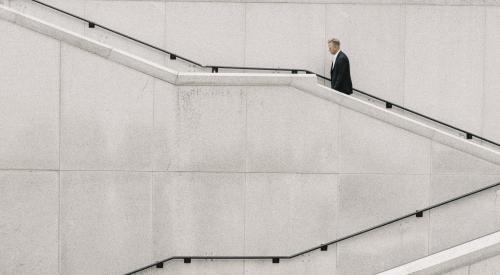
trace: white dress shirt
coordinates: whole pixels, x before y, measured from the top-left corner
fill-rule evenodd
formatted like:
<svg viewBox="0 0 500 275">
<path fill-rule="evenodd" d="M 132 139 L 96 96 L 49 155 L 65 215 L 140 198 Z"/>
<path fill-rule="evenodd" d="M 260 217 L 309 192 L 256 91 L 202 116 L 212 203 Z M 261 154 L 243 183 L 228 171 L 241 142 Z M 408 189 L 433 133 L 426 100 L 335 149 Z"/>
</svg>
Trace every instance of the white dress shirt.
<svg viewBox="0 0 500 275">
<path fill-rule="evenodd" d="M 336 54 L 335 54 L 331 56 L 332 63 L 331 70 L 333 71 L 337 57 L 340 52 L 340 49 L 339 49 Z"/>
</svg>

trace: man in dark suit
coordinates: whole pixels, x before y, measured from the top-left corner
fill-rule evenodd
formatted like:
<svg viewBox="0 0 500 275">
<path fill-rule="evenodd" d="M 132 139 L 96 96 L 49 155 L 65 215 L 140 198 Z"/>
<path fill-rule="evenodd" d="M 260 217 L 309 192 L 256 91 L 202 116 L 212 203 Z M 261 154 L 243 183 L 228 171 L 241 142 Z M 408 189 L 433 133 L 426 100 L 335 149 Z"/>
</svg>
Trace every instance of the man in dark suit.
<svg viewBox="0 0 500 275">
<path fill-rule="evenodd" d="M 350 69 L 349 60 L 347 56 L 340 50 L 340 41 L 334 38 L 328 41 L 329 50 L 332 55 L 332 63 L 330 71 L 331 81 L 331 88 L 346 94 L 352 94 L 353 90 L 352 85 L 350 74 Z"/>
</svg>

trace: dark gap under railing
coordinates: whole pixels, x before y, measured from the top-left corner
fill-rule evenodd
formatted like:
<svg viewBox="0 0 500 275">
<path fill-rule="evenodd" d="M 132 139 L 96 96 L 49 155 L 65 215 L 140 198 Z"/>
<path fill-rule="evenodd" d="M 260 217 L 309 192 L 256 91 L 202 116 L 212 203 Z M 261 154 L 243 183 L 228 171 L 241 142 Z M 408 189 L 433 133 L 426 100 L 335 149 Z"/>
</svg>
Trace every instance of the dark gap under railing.
<svg viewBox="0 0 500 275">
<path fill-rule="evenodd" d="M 322 79 L 329 81 L 331 81 L 331 79 L 311 71 L 303 69 L 283 68 L 248 67 L 240 66 L 228 66 L 204 65 L 166 50 L 130 36 L 79 16 L 37 0 L 29 0 L 31 1 L 54 10 L 85 22 L 87 23 L 89 28 L 93 28 L 98 27 L 153 49 L 169 55 L 171 60 L 179 59 L 202 68 L 211 69 L 212 73 L 218 73 L 219 69 L 236 70 L 250 70 L 273 71 L 280 71 L 289 72 L 293 74 L 298 74 L 298 72 L 302 72 L 306 74 L 313 74 Z M 459 132 L 459 133 L 463 133 L 468 140 L 477 139 L 491 144 L 500 148 L 500 144 L 491 140 L 462 129 L 425 115 L 397 104 L 378 97 L 357 89 L 352 89 L 356 92 L 363 95 L 381 102 L 385 104 L 386 109 L 391 109 L 395 107 L 402 110 L 442 125 Z"/>
<path fill-rule="evenodd" d="M 153 267 L 162 268 L 164 267 L 164 263 L 175 260 L 183 260 L 186 264 L 191 263 L 192 260 L 270 260 L 277 265 L 281 259 L 287 260 L 288 259 L 292 259 L 305 254 L 318 250 L 323 251 L 327 251 L 329 246 L 358 236 L 405 219 L 415 215 L 418 218 L 423 217 L 423 213 L 425 212 L 476 194 L 495 187 L 499 186 L 500 182 L 499 182 L 465 194 L 433 205 L 399 217 L 349 235 L 319 245 L 292 255 L 286 256 L 178 256 L 170 257 L 127 273 L 124 275 L 130 275 Z"/>
</svg>

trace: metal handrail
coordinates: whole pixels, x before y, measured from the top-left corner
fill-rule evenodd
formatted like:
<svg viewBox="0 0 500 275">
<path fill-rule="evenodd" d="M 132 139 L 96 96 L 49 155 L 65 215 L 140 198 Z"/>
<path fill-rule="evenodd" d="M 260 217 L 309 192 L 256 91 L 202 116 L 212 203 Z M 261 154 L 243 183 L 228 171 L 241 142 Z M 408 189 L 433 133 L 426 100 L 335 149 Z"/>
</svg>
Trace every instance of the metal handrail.
<svg viewBox="0 0 500 275">
<path fill-rule="evenodd" d="M 127 273 L 124 275 L 130 275 L 154 267 L 163 268 L 164 263 L 175 260 L 184 260 L 184 263 L 191 263 L 191 260 L 266 260 L 272 260 L 273 263 L 279 263 L 280 259 L 290 259 L 312 252 L 316 250 L 327 251 L 329 245 L 335 244 L 340 242 L 363 234 L 380 228 L 393 223 L 406 219 L 415 215 L 417 218 L 422 217 L 424 212 L 428 211 L 473 195 L 500 185 L 500 182 L 499 182 L 465 194 L 433 205 L 399 217 L 377 225 L 357 232 L 311 248 L 288 256 L 174 256 L 137 269 Z"/>
<path fill-rule="evenodd" d="M 37 0 L 31 0 L 31 1 L 62 13 L 80 20 L 86 22 L 90 28 L 98 27 L 131 40 L 135 42 L 169 55 L 171 60 L 179 59 L 197 66 L 201 68 L 206 68 L 211 69 L 213 73 L 218 73 L 218 69 L 239 70 L 252 70 L 275 71 L 287 71 L 296 74 L 299 72 L 303 72 L 307 74 L 313 74 L 325 80 L 332 81 L 329 78 L 311 71 L 305 69 L 283 68 L 248 67 L 240 66 L 228 66 L 208 65 L 204 65 L 166 50 L 130 36 L 87 19 L 56 7 Z M 431 121 L 435 122 L 464 134 L 465 134 L 466 139 L 470 140 L 474 138 L 491 144 L 500 147 L 500 144 L 491 140 L 454 126 L 405 107 L 365 92 L 354 88 L 353 91 L 384 103 L 386 108 L 390 109 L 394 107 L 421 117 Z"/>
</svg>

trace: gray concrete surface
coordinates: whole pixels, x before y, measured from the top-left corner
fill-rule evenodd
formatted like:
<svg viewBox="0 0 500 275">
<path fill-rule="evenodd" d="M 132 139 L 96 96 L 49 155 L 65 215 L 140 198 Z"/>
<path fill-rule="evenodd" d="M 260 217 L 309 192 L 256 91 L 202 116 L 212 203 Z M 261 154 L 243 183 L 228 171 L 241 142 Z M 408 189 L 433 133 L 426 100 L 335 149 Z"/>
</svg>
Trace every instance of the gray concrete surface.
<svg viewBox="0 0 500 275">
<path fill-rule="evenodd" d="M 43 96 L 55 94 L 56 108 L 26 108 L 21 116 L 40 118 L 46 116 L 55 129 L 55 137 L 45 137 L 40 141 L 43 147 L 55 148 L 52 158 L 20 167 L 1 167 L 4 173 L 28 173 L 32 170 L 60 177 L 57 189 L 52 180 L 32 179 L 34 183 L 43 185 L 47 196 L 24 197 L 8 177 L 0 182 L 0 186 L 14 202 L 7 201 L 0 214 L 2 219 L 11 220 L 19 205 L 27 205 L 39 212 L 50 205 L 50 215 L 35 215 L 44 219 L 21 219 L 15 229 L 1 229 L 0 246 L 12 247 L 25 236 L 16 228 L 25 228 L 39 243 L 30 243 L 19 249 L 18 259 L 39 259 L 31 254 L 41 247 L 51 252 L 41 257 L 40 273 L 52 274 L 59 269 L 61 274 L 86 273 L 99 274 L 120 273 L 165 257 L 186 253 L 207 255 L 240 253 L 289 254 L 334 238 L 353 229 L 392 218 L 406 210 L 412 211 L 459 191 L 491 184 L 500 180 L 500 166 L 485 157 L 496 154 L 476 145 L 440 132 L 433 132 L 414 121 L 402 119 L 393 114 L 340 95 L 332 99 L 279 83 L 280 78 L 269 80 L 260 76 L 254 76 L 259 82 L 236 85 L 242 78 L 233 75 L 235 84 L 210 84 L 204 75 L 184 75 L 180 85 L 174 85 L 117 63 L 49 38 L 2 20 L 0 27 L 7 30 L 0 45 L 6 52 L 31 51 L 33 46 L 24 42 L 33 39 L 48 48 L 47 52 L 60 58 L 60 66 L 50 66 L 55 61 L 42 55 L 36 65 L 44 67 L 62 85 L 47 89 Z M 296 260 L 274 265 L 269 262 L 222 263 L 217 261 L 208 261 L 187 265 L 176 263 L 162 271 L 178 274 L 235 274 L 369 274 L 384 270 L 466 241 L 499 228 L 496 189 L 451 207 L 425 214 L 423 218 L 412 218 L 329 248 L 328 253 L 315 252 Z M 15 94 L 27 87 L 42 87 L 50 78 L 28 77 L 24 74 L 6 73 L 0 90 Z M 31 272 L 24 262 L 13 259 L 3 263 L 2 269 L 21 274 Z M 17 150 L 14 156 L 0 155 L 4 164 L 31 158 L 32 150 Z M 35 65 L 32 59 L 20 64 L 14 58 L 6 58 L 6 68 L 22 68 Z M 2 137 L 17 136 L 17 124 L 3 124 Z M 18 112 L 2 113 L 2 122 L 19 120 Z M 33 128 L 41 138 L 46 128 Z M 11 106 L 11 101 L 1 101 L 0 106 Z M 20 139 L 21 148 L 30 144 Z M 8 82 L 22 84 L 4 87 Z M 83 49 L 90 46 L 79 40 Z M 456 144 L 450 147 L 439 143 Z"/>
<path fill-rule="evenodd" d="M 500 139 L 500 131 L 492 125 L 498 120 L 496 92 L 500 86 L 500 82 L 494 73 L 500 64 L 497 57 L 500 40 L 497 29 L 499 17 L 500 2 L 492 0 L 297 0 L 227 1 L 223 0 L 179 1 L 160 0 L 156 1 L 74 0 L 70 1 L 46 0 L 46 2 L 99 22 L 152 44 L 206 64 L 271 67 L 298 67 L 328 75 L 330 65 L 326 42 L 331 36 L 340 38 L 344 49 L 351 59 L 351 69 L 355 87 L 493 139 Z M 114 45 L 152 61 L 184 71 L 193 71 L 197 68 L 181 62 L 173 62 L 162 54 L 98 29 L 87 29 L 83 24 L 24 0 L 3 0 L 12 7 L 105 43 Z"/>
</svg>

